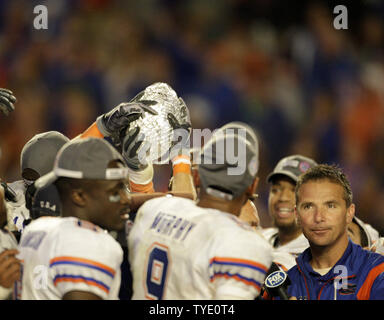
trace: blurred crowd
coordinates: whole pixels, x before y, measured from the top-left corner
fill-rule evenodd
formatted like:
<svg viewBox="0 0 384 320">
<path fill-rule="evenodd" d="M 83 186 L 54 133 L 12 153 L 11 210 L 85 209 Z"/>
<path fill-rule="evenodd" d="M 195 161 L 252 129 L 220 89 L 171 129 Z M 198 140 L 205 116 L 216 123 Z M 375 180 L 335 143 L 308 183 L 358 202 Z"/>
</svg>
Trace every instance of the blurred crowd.
<svg viewBox="0 0 384 320">
<path fill-rule="evenodd" d="M 18 99 L 15 111 L 8 117 L 0 117 L 0 177 L 7 181 L 14 181 L 20 178 L 19 160 L 22 147 L 32 136 L 43 131 L 56 130 L 72 138 L 86 129 L 98 115 L 131 98 L 148 85 L 158 81 L 169 83 L 186 102 L 190 110 L 193 128 L 214 130 L 228 121 L 241 120 L 253 126 L 260 136 L 260 177 L 258 207 L 262 226 L 267 227 L 271 223 L 267 211 L 267 184 L 264 179 L 280 158 L 290 154 L 299 153 L 322 162 L 339 164 L 351 181 L 358 217 L 384 233 L 384 4 L 379 1 L 364 1 L 364 6 L 348 5 L 348 30 L 336 30 L 333 26 L 333 7 L 322 2 L 285 1 L 203 0 L 169 1 L 151 0 L 132 1 L 106 0 L 58 0 L 52 1 L 0 0 L 0 87 L 12 89 Z M 47 5 L 48 13 L 48 30 L 36 30 L 33 26 L 33 7 L 39 4 Z M 154 181 L 157 191 L 165 190 L 172 171 L 164 166 L 157 171 Z"/>
</svg>

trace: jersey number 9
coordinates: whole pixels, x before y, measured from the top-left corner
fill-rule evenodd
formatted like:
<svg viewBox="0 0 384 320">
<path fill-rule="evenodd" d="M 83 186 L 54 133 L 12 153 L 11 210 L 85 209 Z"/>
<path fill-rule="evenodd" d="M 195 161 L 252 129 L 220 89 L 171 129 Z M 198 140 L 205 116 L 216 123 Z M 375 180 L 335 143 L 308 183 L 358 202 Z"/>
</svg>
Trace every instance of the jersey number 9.
<svg viewBox="0 0 384 320">
<path fill-rule="evenodd" d="M 164 291 L 167 279 L 167 273 L 169 266 L 168 247 L 158 243 L 154 243 L 149 250 L 148 263 L 147 265 L 145 286 L 146 298 L 153 300 L 159 300 L 163 299 Z"/>
</svg>

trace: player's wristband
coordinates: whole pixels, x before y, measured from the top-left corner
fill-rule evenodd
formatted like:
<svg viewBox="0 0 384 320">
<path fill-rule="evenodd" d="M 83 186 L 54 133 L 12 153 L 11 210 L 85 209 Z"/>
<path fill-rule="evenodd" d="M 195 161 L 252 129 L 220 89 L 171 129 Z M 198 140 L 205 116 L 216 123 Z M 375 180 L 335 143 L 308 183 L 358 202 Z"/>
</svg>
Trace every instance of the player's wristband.
<svg viewBox="0 0 384 320">
<path fill-rule="evenodd" d="M 137 184 L 131 181 L 129 181 L 130 187 L 131 192 L 144 193 L 155 193 L 154 188 L 152 180 L 150 183 L 146 184 Z"/>
<path fill-rule="evenodd" d="M 154 174 L 153 166 L 152 164 L 148 164 L 148 165 L 144 170 L 138 171 L 133 170 L 129 168 L 128 167 L 129 179 L 130 181 L 136 184 L 145 185 L 151 182 L 153 178 Z"/>
<path fill-rule="evenodd" d="M 173 176 L 178 173 L 185 173 L 190 174 L 191 172 L 191 161 L 189 156 L 185 155 L 178 155 L 172 159 L 173 175 Z"/>
</svg>

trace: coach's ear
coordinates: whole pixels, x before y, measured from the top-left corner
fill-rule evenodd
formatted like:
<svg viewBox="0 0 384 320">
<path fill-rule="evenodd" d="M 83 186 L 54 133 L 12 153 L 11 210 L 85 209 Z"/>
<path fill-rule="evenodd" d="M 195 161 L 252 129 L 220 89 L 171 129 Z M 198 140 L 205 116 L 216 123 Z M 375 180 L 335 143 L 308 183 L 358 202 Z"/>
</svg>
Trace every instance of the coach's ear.
<svg viewBox="0 0 384 320">
<path fill-rule="evenodd" d="M 85 194 L 83 190 L 79 188 L 80 189 L 74 189 L 71 191 L 71 195 L 70 197 L 72 202 L 76 205 L 80 207 L 85 207 L 86 203 L 86 199 Z"/>
<path fill-rule="evenodd" d="M 353 218 L 355 215 L 355 205 L 352 203 L 347 209 L 346 221 L 347 223 L 348 224 L 352 222 Z"/>
</svg>

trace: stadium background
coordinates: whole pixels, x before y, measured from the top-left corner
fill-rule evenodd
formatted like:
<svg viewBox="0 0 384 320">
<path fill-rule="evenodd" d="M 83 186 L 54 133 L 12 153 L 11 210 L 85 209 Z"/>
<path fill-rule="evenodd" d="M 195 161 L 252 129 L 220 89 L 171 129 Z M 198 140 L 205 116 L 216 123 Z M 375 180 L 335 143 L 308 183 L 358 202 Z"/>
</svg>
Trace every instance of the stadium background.
<svg viewBox="0 0 384 320">
<path fill-rule="evenodd" d="M 214 129 L 227 122 L 235 120 L 245 121 L 256 129 L 260 138 L 261 162 L 258 207 L 263 227 L 271 225 L 267 210 L 268 187 L 265 177 L 281 157 L 295 153 L 312 157 L 319 162 L 338 163 L 346 172 L 351 182 L 359 217 L 384 233 L 384 26 L 384 1 L 348 1 L 343 3 L 298 1 L 191 0 L 177 1 L 144 0 L 138 1 L 98 0 L 66 0 L 34 1 L 9 0 L 0 2 L 0 87 L 12 89 L 17 97 L 16 111 L 8 117 L 0 116 L 0 177 L 7 181 L 19 180 L 19 155 L 24 144 L 35 134 L 49 130 L 57 130 L 72 138 L 88 127 L 97 116 L 123 101 L 127 101 L 146 86 L 158 81 L 167 82 L 185 99 L 191 113 L 193 127 Z M 49 13 L 48 30 L 34 30 L 33 25 L 33 7 L 39 4 L 46 5 Z M 344 4 L 348 10 L 348 30 L 334 30 L 333 25 L 335 4 Z M 158 192 L 165 189 L 171 173 L 170 166 L 156 167 L 155 185 Z"/>
</svg>

